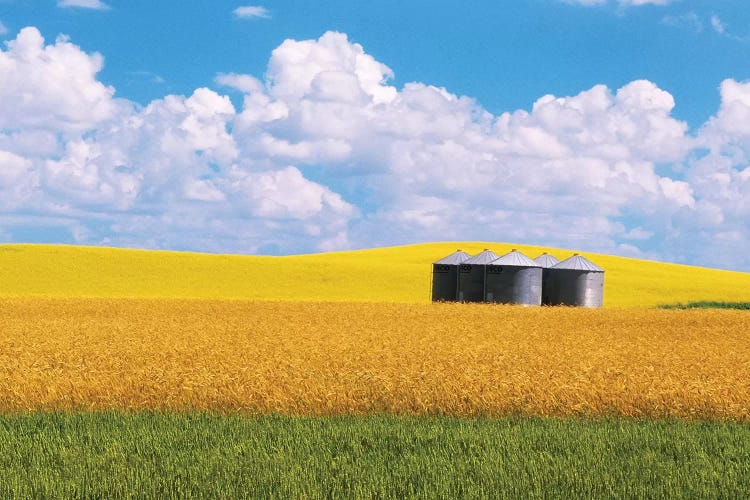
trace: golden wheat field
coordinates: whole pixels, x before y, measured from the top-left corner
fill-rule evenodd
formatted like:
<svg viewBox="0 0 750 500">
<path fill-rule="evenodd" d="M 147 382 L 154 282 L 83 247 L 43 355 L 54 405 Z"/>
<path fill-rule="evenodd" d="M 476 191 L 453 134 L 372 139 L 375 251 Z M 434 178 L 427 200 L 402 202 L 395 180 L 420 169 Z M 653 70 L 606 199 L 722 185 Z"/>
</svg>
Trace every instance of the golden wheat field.
<svg viewBox="0 0 750 500">
<path fill-rule="evenodd" d="M 562 259 L 573 254 L 570 250 L 485 242 L 423 244 L 346 252 L 281 257 L 221 255 L 49 245 L 0 245 L 0 297 L 116 297 L 238 299 L 267 300 L 427 303 L 430 299 L 431 263 L 459 248 L 473 254 L 489 247 L 500 255 L 516 248 L 534 258 L 545 250 Z M 750 273 L 741 273 L 586 253 L 589 258 L 606 270 L 604 307 L 649 306 L 666 303 L 706 300 L 729 301 L 750 301 Z"/>
<path fill-rule="evenodd" d="M 0 299 L 0 411 L 140 409 L 204 409 L 222 412 L 321 414 L 386 412 L 416 414 L 444 413 L 461 416 L 523 414 L 530 415 L 608 415 L 750 420 L 750 315 L 741 311 L 622 309 L 529 308 L 495 305 L 274 302 L 190 300 L 54 299 Z"/>
</svg>

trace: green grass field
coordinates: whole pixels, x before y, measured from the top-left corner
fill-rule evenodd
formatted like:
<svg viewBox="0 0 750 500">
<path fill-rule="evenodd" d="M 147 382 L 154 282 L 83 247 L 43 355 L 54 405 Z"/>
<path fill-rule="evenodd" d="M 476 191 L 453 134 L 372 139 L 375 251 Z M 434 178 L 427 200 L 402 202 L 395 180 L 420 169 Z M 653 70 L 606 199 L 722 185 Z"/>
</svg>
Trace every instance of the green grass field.
<svg viewBox="0 0 750 500">
<path fill-rule="evenodd" d="M 88 413 L 7 415 L 0 417 L 0 498 L 193 498 L 300 498 L 470 497 L 545 498 L 657 497 L 740 498 L 750 497 L 750 425 L 716 422 L 530 419 L 526 418 L 493 419 L 411 418 L 384 416 L 322 418 L 155 414 Z"/>
</svg>

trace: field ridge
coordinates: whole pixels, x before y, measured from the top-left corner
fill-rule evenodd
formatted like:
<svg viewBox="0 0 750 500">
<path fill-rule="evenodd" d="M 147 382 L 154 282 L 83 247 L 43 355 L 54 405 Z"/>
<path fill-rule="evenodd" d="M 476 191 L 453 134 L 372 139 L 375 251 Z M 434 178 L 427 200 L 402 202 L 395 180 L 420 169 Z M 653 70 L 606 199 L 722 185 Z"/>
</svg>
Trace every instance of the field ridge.
<svg viewBox="0 0 750 500">
<path fill-rule="evenodd" d="M 545 247 L 487 242 L 443 242 L 328 253 L 286 256 L 252 256 L 124 249 L 62 245 L 0 245 L 0 297 L 19 297 L 184 298 L 307 301 L 425 303 L 430 301 L 431 263 L 459 248 L 473 254 L 489 247 L 501 255 L 515 247 L 533 258 L 546 251 L 562 259 L 571 255 L 573 251 Z M 669 303 L 707 301 L 741 302 L 750 301 L 750 274 L 590 253 L 584 254 L 606 270 L 604 307 L 650 307 Z"/>
</svg>

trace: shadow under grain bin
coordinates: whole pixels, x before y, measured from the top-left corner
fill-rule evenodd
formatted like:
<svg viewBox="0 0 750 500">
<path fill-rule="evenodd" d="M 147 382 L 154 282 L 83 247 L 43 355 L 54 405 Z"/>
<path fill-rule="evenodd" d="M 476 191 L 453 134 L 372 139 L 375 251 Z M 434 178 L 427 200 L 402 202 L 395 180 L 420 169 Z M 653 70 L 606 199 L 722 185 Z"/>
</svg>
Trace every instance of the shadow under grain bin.
<svg viewBox="0 0 750 500">
<path fill-rule="evenodd" d="M 486 270 L 485 298 L 486 302 L 526 305 L 541 305 L 542 289 L 542 267 L 536 262 L 514 248 L 513 250 L 487 265 Z"/>
<path fill-rule="evenodd" d="M 433 263 L 432 290 L 432 302 L 447 301 L 458 301 L 458 287 L 459 265 L 469 259 L 470 255 L 460 250 Z"/>
<path fill-rule="evenodd" d="M 547 288 L 549 295 L 544 296 L 548 305 L 564 305 L 597 308 L 602 307 L 603 303 L 604 279 L 604 270 L 584 257 L 575 253 L 573 256 L 555 265 L 549 269 L 549 278 Z"/>
<path fill-rule="evenodd" d="M 490 250 L 485 249 L 484 251 L 463 262 L 459 267 L 459 277 L 458 300 L 461 302 L 484 302 L 485 298 L 485 281 L 487 265 L 500 257 Z"/>
</svg>

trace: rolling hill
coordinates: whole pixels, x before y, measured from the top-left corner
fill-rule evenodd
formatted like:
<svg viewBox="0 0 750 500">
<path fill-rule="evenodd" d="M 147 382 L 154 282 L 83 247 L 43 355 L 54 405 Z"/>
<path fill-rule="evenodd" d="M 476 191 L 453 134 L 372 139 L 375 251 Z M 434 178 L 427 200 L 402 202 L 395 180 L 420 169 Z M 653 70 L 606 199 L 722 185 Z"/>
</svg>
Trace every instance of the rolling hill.
<svg viewBox="0 0 750 500">
<path fill-rule="evenodd" d="M 572 254 L 570 250 L 487 242 L 451 242 L 421 244 L 354 251 L 278 257 L 225 255 L 58 245 L 0 245 L 0 297 L 106 297 L 239 299 L 297 301 L 334 301 L 423 303 L 430 300 L 431 263 L 459 248 L 472 254 L 488 247 L 500 255 L 515 247 L 533 258 L 545 250 L 562 259 Z M 750 301 L 750 274 L 587 253 L 587 257 L 605 269 L 605 307 L 633 307 L 702 300 Z"/>
</svg>

